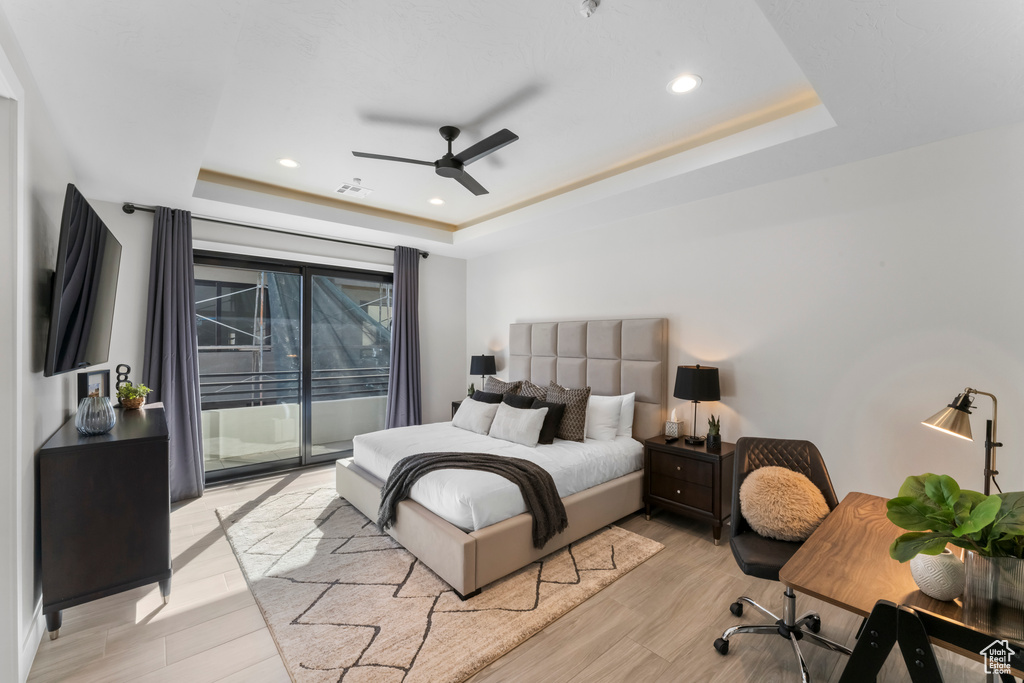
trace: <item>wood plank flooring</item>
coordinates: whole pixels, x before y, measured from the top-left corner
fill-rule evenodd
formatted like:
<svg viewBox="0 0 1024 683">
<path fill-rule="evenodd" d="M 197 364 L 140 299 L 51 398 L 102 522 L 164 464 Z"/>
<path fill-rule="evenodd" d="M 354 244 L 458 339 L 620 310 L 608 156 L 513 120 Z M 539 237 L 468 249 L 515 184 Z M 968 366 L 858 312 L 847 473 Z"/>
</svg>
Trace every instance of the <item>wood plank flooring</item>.
<svg viewBox="0 0 1024 683">
<path fill-rule="evenodd" d="M 469 679 L 474 683 L 506 681 L 582 682 L 770 682 L 799 680 L 790 645 L 778 637 L 737 635 L 726 658 L 717 654 L 710 644 L 730 625 L 763 621 L 749 608 L 739 620 L 730 614 L 727 606 L 743 593 L 773 610 L 781 609 L 782 585 L 745 576 L 738 570 L 727 545 L 713 546 L 709 527 L 662 511 L 650 521 L 633 514 L 619 525 L 665 544 L 666 549 Z M 155 584 L 66 610 L 60 639 L 42 641 L 29 676 L 30 683 L 124 681 L 287 683 L 289 676 L 213 511 L 226 504 L 262 499 L 282 492 L 334 485 L 333 465 L 208 490 L 203 498 L 174 506 L 171 518 L 173 573 L 171 602 L 164 607 Z M 852 614 L 799 595 L 798 610 L 819 610 L 823 620 L 823 635 L 850 644 L 860 621 Z M 841 656 L 804 644 L 813 681 L 837 682 L 842 671 Z M 939 649 L 944 678 L 949 683 L 984 680 L 981 665 Z M 880 681 L 910 681 L 894 652 Z"/>
</svg>

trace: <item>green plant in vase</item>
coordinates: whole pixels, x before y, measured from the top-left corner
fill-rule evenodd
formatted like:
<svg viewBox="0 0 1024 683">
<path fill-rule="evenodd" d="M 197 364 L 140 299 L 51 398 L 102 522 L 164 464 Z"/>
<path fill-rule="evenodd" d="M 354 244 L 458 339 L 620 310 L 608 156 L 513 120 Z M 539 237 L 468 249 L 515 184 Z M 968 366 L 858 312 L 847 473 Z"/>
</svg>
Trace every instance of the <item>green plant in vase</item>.
<svg viewBox="0 0 1024 683">
<path fill-rule="evenodd" d="M 1024 638 L 1024 492 L 1010 492 L 991 495 L 963 489 L 950 476 L 927 473 L 923 475 L 908 477 L 899 490 L 899 496 L 887 502 L 887 518 L 896 525 L 909 531 L 894 540 L 889 549 L 890 556 L 901 562 L 911 561 L 911 569 L 926 556 L 948 556 L 947 544 L 965 549 L 962 573 L 964 620 L 968 625 L 995 635 L 1017 639 Z"/>
<path fill-rule="evenodd" d="M 475 392 L 475 388 L 474 383 L 471 383 L 468 388 L 467 397 L 472 397 Z"/>
<path fill-rule="evenodd" d="M 134 385 L 130 382 L 125 382 L 118 387 L 117 392 L 117 396 L 122 406 L 128 409 L 137 409 L 141 407 L 145 401 L 145 398 L 152 390 L 143 384 Z"/>
<path fill-rule="evenodd" d="M 1001 557 L 1024 558 L 1024 492 L 1010 492 L 986 496 L 976 491 L 961 489 L 952 477 L 927 473 L 923 475 L 908 477 L 899 490 L 899 495 L 887 502 L 887 516 L 894 524 L 909 531 L 893 541 L 889 551 L 892 558 L 905 562 L 918 554 L 939 555 L 948 543 L 987 557 Z"/>
</svg>

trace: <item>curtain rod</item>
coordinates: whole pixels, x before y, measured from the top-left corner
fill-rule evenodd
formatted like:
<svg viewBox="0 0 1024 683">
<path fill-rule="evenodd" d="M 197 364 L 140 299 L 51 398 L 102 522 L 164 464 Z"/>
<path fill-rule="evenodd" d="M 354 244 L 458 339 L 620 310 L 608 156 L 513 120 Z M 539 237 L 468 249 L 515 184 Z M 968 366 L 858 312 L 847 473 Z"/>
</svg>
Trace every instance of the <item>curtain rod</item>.
<svg viewBox="0 0 1024 683">
<path fill-rule="evenodd" d="M 303 237 L 362 247 L 395 251 L 395 247 L 354 241 L 324 236 L 293 232 L 282 229 L 253 224 L 243 223 L 212 217 L 192 214 L 192 218 L 208 222 L 288 235 L 294 237 Z M 151 213 L 155 213 L 157 207 L 124 202 L 121 209 L 127 214 L 133 214 L 137 210 Z M 429 252 L 417 250 L 423 258 L 429 257 Z"/>
</svg>

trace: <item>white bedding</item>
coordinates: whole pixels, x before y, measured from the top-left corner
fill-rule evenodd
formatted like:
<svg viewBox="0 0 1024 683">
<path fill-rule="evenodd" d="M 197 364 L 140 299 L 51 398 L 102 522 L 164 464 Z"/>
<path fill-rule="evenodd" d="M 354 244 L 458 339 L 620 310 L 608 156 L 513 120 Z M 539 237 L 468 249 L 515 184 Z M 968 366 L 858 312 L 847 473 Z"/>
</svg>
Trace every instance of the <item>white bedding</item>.
<svg viewBox="0 0 1024 683">
<path fill-rule="evenodd" d="M 450 422 L 400 428 L 364 434 L 354 437 L 354 463 L 384 481 L 395 464 L 403 457 L 424 452 L 481 452 L 520 458 L 537 463 L 551 474 L 560 496 L 565 497 L 641 469 L 643 465 L 642 444 L 628 436 L 619 436 L 609 441 L 586 440 L 582 443 L 556 439 L 553 444 L 532 448 L 453 427 Z M 464 531 L 477 530 L 525 512 L 525 504 L 517 486 L 499 475 L 474 470 L 439 470 L 424 475 L 411 489 L 410 498 Z"/>
</svg>

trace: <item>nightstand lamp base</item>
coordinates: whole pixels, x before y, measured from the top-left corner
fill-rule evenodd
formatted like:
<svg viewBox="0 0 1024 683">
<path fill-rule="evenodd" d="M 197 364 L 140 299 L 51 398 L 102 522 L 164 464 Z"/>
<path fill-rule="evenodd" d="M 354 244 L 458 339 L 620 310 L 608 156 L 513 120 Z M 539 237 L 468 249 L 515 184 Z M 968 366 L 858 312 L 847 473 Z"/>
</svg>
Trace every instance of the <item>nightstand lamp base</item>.
<svg viewBox="0 0 1024 683">
<path fill-rule="evenodd" d="M 706 437 L 702 436 L 694 436 L 685 436 L 684 439 L 685 443 L 691 445 L 701 445 L 705 443 Z"/>
</svg>

